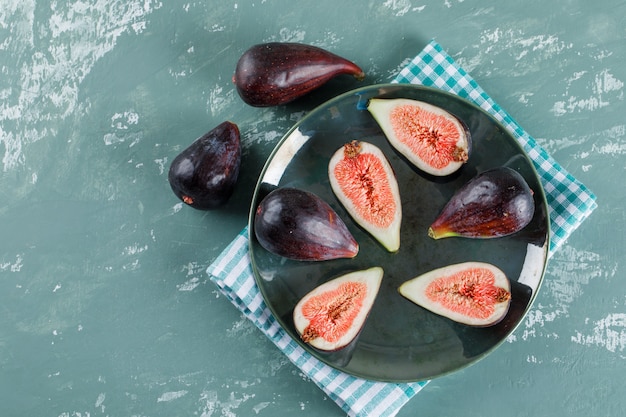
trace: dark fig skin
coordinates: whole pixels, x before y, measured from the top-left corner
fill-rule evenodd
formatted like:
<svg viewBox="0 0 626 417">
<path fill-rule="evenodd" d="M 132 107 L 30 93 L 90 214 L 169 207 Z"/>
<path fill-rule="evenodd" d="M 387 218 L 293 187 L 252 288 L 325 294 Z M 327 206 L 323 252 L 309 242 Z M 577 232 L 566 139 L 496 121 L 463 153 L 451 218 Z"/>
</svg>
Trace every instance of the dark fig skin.
<svg viewBox="0 0 626 417">
<path fill-rule="evenodd" d="M 174 194 L 186 204 L 198 210 L 208 210 L 217 208 L 224 205 L 228 201 L 234 190 L 238 178 L 241 161 L 241 152 L 240 133 L 237 125 L 229 121 L 225 121 L 196 140 L 173 160 L 168 173 L 168 179 Z"/>
<path fill-rule="evenodd" d="M 356 256 L 359 248 L 358 244 L 336 212 L 323 200 L 316 195 L 307 191 L 287 187 L 276 189 L 268 194 L 257 207 L 254 220 L 254 229 L 255 235 L 261 246 L 270 252 L 290 259 L 302 261 L 319 261 L 343 258 L 352 258 Z"/>
<path fill-rule="evenodd" d="M 352 75 L 358 80 L 363 80 L 365 76 L 363 70 L 351 61 L 315 46 L 298 43 L 277 42 L 254 45 L 240 57 L 233 77 L 239 96 L 249 105 L 259 107 L 276 106 L 290 102 L 320 87 L 331 79 L 342 74 Z"/>
<path fill-rule="evenodd" d="M 449 237 L 486 238 L 496 238 L 510 235 L 519 231 L 529 224 L 534 214 L 534 204 L 533 193 L 524 179 L 517 171 L 507 167 L 500 167 L 483 172 L 476 176 L 455 193 L 429 229 L 429 236 L 435 239 Z"/>
</svg>

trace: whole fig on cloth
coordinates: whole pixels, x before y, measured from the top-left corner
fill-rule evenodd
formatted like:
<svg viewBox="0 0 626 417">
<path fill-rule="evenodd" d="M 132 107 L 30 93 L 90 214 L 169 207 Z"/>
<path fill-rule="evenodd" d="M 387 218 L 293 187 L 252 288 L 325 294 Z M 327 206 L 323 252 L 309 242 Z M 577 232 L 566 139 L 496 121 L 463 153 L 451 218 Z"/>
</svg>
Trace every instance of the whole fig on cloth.
<svg viewBox="0 0 626 417">
<path fill-rule="evenodd" d="M 279 42 L 273 42 L 255 45 L 245 51 L 238 61 L 233 78 L 238 93 L 245 103 L 259 107 L 274 106 L 284 104 L 294 100 L 320 87 L 336 76 L 345 74 L 354 76 L 358 80 L 362 80 L 365 76 L 363 70 L 354 63 L 337 55 L 318 47 L 299 43 Z"/>
</svg>

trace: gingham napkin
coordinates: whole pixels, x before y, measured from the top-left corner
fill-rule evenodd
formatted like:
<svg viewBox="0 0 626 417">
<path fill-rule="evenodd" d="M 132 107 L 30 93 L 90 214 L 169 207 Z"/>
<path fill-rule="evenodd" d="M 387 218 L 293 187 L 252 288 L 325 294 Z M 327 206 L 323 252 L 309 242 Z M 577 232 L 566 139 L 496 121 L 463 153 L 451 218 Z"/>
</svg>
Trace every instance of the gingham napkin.
<svg viewBox="0 0 626 417">
<path fill-rule="evenodd" d="M 428 381 L 412 383 L 388 383 L 365 380 L 348 375 L 322 363 L 303 349 L 282 329 L 265 304 L 254 279 L 248 251 L 248 229 L 244 228 L 209 268 L 207 272 L 223 293 L 236 306 L 298 367 L 350 416 L 393 416 L 417 393 L 426 385 Z M 555 161 L 504 111 L 484 91 L 436 42 L 432 42 L 399 73 L 394 82 L 421 84 L 452 92 L 473 102 L 492 114 L 512 132 L 532 159 L 539 174 L 548 200 L 551 225 L 550 256 L 596 207 L 595 196 Z"/>
</svg>

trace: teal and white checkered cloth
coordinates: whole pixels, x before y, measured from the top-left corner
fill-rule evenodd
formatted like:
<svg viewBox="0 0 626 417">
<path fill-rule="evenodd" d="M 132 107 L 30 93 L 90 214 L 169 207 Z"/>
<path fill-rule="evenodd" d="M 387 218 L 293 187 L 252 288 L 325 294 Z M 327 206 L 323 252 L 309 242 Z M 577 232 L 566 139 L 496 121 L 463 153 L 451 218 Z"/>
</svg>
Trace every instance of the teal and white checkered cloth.
<svg viewBox="0 0 626 417">
<path fill-rule="evenodd" d="M 343 373 L 319 361 L 303 349 L 282 329 L 265 304 L 254 279 L 248 251 L 248 231 L 246 227 L 223 252 L 208 269 L 209 276 L 224 294 L 236 306 L 298 367 L 350 416 L 393 416 L 417 393 L 426 385 L 428 381 L 412 383 L 388 383 L 364 380 Z M 455 93 L 488 111 L 513 133 L 533 161 L 540 176 L 548 200 L 551 226 L 551 255 L 596 207 L 595 196 L 555 161 L 501 108 L 485 92 L 436 42 L 432 42 L 402 70 L 394 82 L 422 84 Z"/>
</svg>

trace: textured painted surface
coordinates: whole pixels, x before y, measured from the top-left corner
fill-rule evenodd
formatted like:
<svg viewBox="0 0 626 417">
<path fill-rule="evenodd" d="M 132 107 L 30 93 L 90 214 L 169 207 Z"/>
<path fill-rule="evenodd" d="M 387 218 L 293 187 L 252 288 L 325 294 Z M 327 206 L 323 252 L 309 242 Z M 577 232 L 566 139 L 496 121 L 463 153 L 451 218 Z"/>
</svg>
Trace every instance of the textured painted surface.
<svg viewBox="0 0 626 417">
<path fill-rule="evenodd" d="M 357 61 L 368 73 L 367 83 L 387 81 L 433 37 L 568 170 L 597 194 L 599 208 L 552 258 L 541 293 L 526 321 L 502 347 L 475 366 L 432 382 L 400 412 L 400 416 L 479 416 L 510 415 L 621 415 L 626 406 L 621 383 L 626 366 L 625 210 L 626 138 L 626 2 L 619 0 L 508 3 L 472 0 L 334 2 L 321 0 L 313 4 L 267 0 L 233 3 L 214 1 L 78 1 L 74 3 L 7 0 L 0 2 L 0 231 L 0 397 L 4 415 L 89 416 L 246 416 L 341 415 L 339 410 L 217 292 L 205 275 L 206 267 L 245 224 L 252 190 L 265 158 L 285 131 L 311 108 L 309 103 L 260 110 L 242 104 L 230 80 L 238 56 L 251 44 L 269 41 L 301 41 L 323 47 Z M 167 170 L 173 157 L 194 139 L 226 119 L 239 123 L 245 151 L 240 185 L 226 209 L 203 214 L 177 203 L 167 184 Z M 347 82 L 312 97 L 318 102 L 355 84 Z"/>
</svg>

